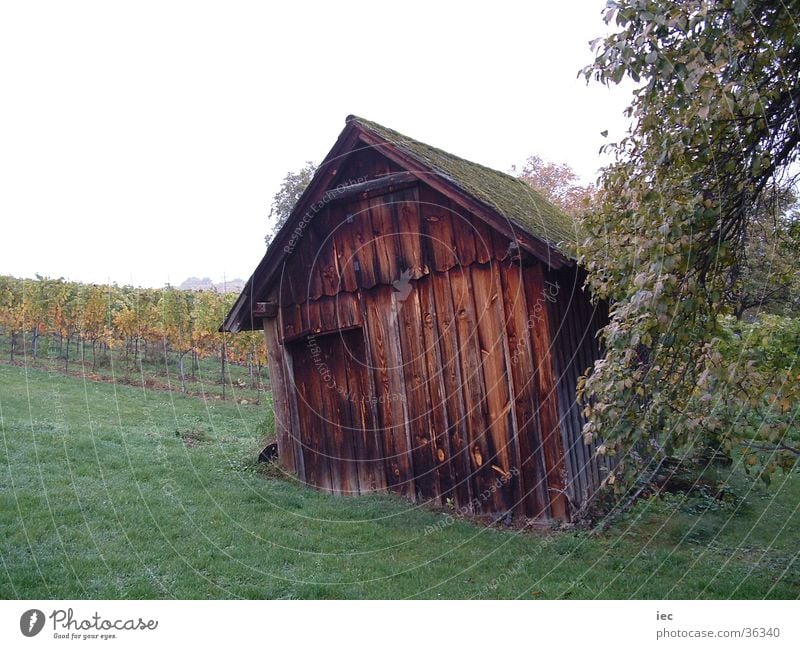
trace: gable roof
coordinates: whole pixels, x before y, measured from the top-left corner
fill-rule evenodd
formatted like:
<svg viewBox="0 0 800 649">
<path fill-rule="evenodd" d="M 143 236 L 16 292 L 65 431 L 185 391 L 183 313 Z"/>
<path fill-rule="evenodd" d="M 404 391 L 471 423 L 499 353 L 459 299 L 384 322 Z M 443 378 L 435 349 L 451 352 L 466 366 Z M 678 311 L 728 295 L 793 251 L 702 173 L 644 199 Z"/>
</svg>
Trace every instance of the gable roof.
<svg viewBox="0 0 800 649">
<path fill-rule="evenodd" d="M 495 210 L 499 214 L 568 256 L 570 252 L 566 242 L 574 241 L 576 234 L 574 225 L 568 215 L 519 178 L 464 159 L 406 136 L 376 123 L 352 115 L 348 119 L 411 156 L 466 192 Z"/>
<path fill-rule="evenodd" d="M 411 138 L 371 121 L 351 115 L 347 117 L 345 128 L 320 166 L 289 217 L 278 232 L 219 330 L 234 332 L 259 328 L 260 322 L 253 317 L 252 308 L 261 299 L 293 247 L 289 244 L 299 220 L 313 211 L 313 206 L 335 183 L 337 172 L 349 154 L 366 147 L 375 149 L 415 175 L 423 182 L 444 193 L 532 253 L 550 266 L 558 267 L 575 263 L 568 242 L 576 240 L 576 227 L 566 214 L 523 181 L 510 175 L 461 158 Z"/>
</svg>

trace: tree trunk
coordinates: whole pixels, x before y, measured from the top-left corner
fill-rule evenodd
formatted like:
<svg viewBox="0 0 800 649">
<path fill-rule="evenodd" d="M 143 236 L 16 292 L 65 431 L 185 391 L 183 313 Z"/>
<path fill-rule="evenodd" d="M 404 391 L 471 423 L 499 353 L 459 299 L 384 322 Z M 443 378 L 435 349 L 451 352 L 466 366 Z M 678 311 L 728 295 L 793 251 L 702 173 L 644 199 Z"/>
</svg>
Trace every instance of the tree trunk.
<svg viewBox="0 0 800 649">
<path fill-rule="evenodd" d="M 221 350 L 221 370 L 222 392 L 222 399 L 225 400 L 226 396 L 226 380 L 225 373 L 226 351 L 226 347 L 223 339 Z"/>
<path fill-rule="evenodd" d="M 184 364 L 184 358 L 185 352 L 181 352 L 179 355 L 179 371 L 181 387 L 182 392 L 185 393 L 186 391 L 185 381 Z"/>
<path fill-rule="evenodd" d="M 14 361 L 15 343 L 15 331 L 12 330 L 11 333 L 10 357 L 11 363 L 15 362 Z"/>
<path fill-rule="evenodd" d="M 68 371 L 69 355 L 69 351 L 71 339 L 71 336 L 67 336 L 66 343 L 65 365 L 65 373 L 69 372 Z"/>
</svg>

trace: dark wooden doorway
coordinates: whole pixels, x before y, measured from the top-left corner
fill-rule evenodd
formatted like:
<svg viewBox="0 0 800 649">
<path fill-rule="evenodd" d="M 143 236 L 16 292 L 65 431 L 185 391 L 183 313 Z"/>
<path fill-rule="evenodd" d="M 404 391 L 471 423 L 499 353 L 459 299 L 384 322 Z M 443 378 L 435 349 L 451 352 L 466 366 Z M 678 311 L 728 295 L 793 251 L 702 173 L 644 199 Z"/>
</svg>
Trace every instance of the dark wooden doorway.
<svg viewBox="0 0 800 649">
<path fill-rule="evenodd" d="M 386 482 L 380 431 L 376 431 L 363 332 L 360 327 L 322 334 L 310 335 L 287 345 L 292 361 L 294 379 L 297 391 L 297 408 L 306 480 L 310 484 L 330 493 L 345 495 L 385 489 Z"/>
</svg>

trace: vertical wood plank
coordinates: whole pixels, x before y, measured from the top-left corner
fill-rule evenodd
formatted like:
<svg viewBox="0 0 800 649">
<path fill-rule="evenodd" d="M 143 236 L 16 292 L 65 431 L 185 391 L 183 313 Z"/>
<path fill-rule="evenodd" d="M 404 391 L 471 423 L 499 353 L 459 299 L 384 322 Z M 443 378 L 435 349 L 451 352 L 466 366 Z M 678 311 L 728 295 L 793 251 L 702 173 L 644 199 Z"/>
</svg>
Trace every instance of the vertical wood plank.
<svg viewBox="0 0 800 649">
<path fill-rule="evenodd" d="M 312 326 L 310 330 L 329 332 L 341 329 L 342 325 L 339 319 L 337 310 L 338 296 L 334 297 L 324 297 L 314 302 L 310 302 L 308 306 L 315 305 L 309 309 L 309 314 L 313 310 L 316 314 L 318 319 L 316 323 L 317 327 Z M 350 296 L 351 294 L 345 294 L 344 295 Z"/>
<path fill-rule="evenodd" d="M 279 272 L 279 278 L 277 284 L 277 288 L 276 292 L 279 305 L 283 307 L 293 304 L 293 291 L 289 273 L 288 264 L 284 263 Z"/>
<path fill-rule="evenodd" d="M 503 308 L 501 287 L 495 282 L 491 266 L 473 265 L 470 269 L 476 307 L 477 325 L 486 402 L 488 413 L 488 434 L 489 464 L 495 479 L 494 502 L 498 513 L 510 510 L 513 503 L 513 476 L 510 472 L 512 464 L 512 441 L 511 410 L 513 406 L 508 388 L 508 371 L 505 365 L 504 338 L 505 334 L 503 325 L 505 317 Z"/>
<path fill-rule="evenodd" d="M 432 276 L 434 272 L 416 282 L 419 291 L 423 340 L 423 354 L 425 359 L 430 400 L 430 421 L 432 433 L 433 453 L 433 460 L 437 475 L 440 499 L 444 502 L 448 498 L 454 498 L 454 479 L 452 473 L 450 441 L 448 433 L 449 429 L 445 396 L 444 368 L 442 364 L 442 356 L 440 348 L 440 337 L 438 333 L 438 315 L 434 296 Z"/>
<path fill-rule="evenodd" d="M 353 238 L 353 249 L 358 265 L 356 269 L 356 276 L 359 287 L 368 289 L 375 286 L 377 268 L 375 247 L 373 241 L 372 228 L 368 199 L 347 204 L 346 210 L 352 215 L 351 233 Z"/>
<path fill-rule="evenodd" d="M 324 250 L 330 244 L 320 230 L 320 219 L 326 215 L 324 211 L 316 215 L 307 228 L 305 236 L 301 244 L 307 251 L 310 266 L 308 270 L 308 276 L 306 284 L 306 300 L 317 300 L 323 293 L 323 281 L 322 277 L 324 272 L 323 264 Z"/>
<path fill-rule="evenodd" d="M 400 256 L 398 244 L 398 238 L 391 205 L 386 201 L 391 201 L 393 194 L 386 196 L 379 196 L 369 200 L 370 218 L 375 249 L 376 280 L 383 284 L 390 285 L 395 281 L 399 279 L 402 271 L 399 267 Z"/>
<path fill-rule="evenodd" d="M 338 262 L 335 246 L 335 234 L 341 224 L 337 222 L 331 209 L 328 207 L 317 216 L 313 224 L 316 239 L 319 243 L 317 268 L 318 278 L 314 278 L 319 285 L 318 291 L 320 295 L 332 296 L 337 294 L 340 289 Z M 317 293 L 316 285 L 312 293 Z"/>
<path fill-rule="evenodd" d="M 281 341 L 285 339 L 298 335 L 303 331 L 306 325 L 304 321 L 301 306 L 295 303 L 280 308 L 281 315 L 280 322 L 280 331 Z"/>
<path fill-rule="evenodd" d="M 329 401 L 332 407 L 330 411 L 325 413 L 332 433 L 332 442 L 330 450 L 332 466 L 336 465 L 340 476 L 339 491 L 344 495 L 351 495 L 360 493 L 358 461 L 354 440 L 357 430 L 355 421 L 358 414 L 353 408 L 355 395 L 351 392 L 347 368 L 347 360 L 355 338 L 363 334 L 359 331 L 348 331 L 340 334 L 336 333 L 325 335 L 323 343 L 326 353 L 326 361 L 334 379 L 333 383 L 325 386 L 328 392 Z"/>
<path fill-rule="evenodd" d="M 284 374 L 292 435 L 295 451 L 295 463 L 298 478 L 304 483 L 311 484 L 306 475 L 305 458 L 306 449 L 302 440 L 297 388 L 294 379 L 294 368 L 293 359 L 291 354 L 285 345 L 282 345 L 285 374 Z"/>
<path fill-rule="evenodd" d="M 313 235 L 313 219 L 304 231 L 289 259 L 288 266 L 292 275 L 291 279 L 292 287 L 292 295 L 294 303 L 302 303 L 309 298 L 310 285 L 314 274 L 317 249 L 311 240 Z"/>
<path fill-rule="evenodd" d="M 303 248 L 301 239 L 294 251 L 286 260 L 283 278 L 283 283 L 287 288 L 286 298 L 288 303 L 293 304 L 301 303 L 305 300 L 307 276 L 301 253 Z"/>
<path fill-rule="evenodd" d="M 287 390 L 282 352 L 278 340 L 278 327 L 276 318 L 266 318 L 264 322 L 264 331 L 268 362 L 272 403 L 280 464 L 288 472 L 295 473 L 297 469 L 295 458 L 295 447 L 290 417 Z"/>
<path fill-rule="evenodd" d="M 436 468 L 434 461 L 434 434 L 431 418 L 431 404 L 428 389 L 428 381 L 419 293 L 416 282 L 412 282 L 407 293 L 395 293 L 395 302 L 398 313 L 398 318 L 409 431 L 411 439 L 411 451 L 414 470 L 414 480 L 420 500 L 437 500 L 439 495 Z"/>
<path fill-rule="evenodd" d="M 426 253 L 425 260 L 427 266 L 438 271 L 446 271 L 457 264 L 452 218 L 449 209 L 449 201 L 423 183 L 418 189 L 419 193 L 420 208 L 423 242 L 423 249 Z"/>
<path fill-rule="evenodd" d="M 468 269 L 455 268 L 449 272 L 461 365 L 462 375 L 461 379 L 468 423 L 470 471 L 473 478 L 473 499 L 478 511 L 491 511 L 493 507 L 495 474 L 491 467 L 488 439 L 488 418 L 483 380 L 473 293 Z"/>
<path fill-rule="evenodd" d="M 492 229 L 483 221 L 474 215 L 470 215 L 470 217 L 475 245 L 475 262 L 483 264 L 487 263 L 494 257 L 494 244 L 492 236 Z"/>
<path fill-rule="evenodd" d="M 300 438 L 303 446 L 303 456 L 307 483 L 329 493 L 333 493 L 333 487 L 339 476 L 332 476 L 327 447 L 328 432 L 320 408 L 324 401 L 322 382 L 319 377 L 311 351 L 305 340 L 292 343 L 290 347 L 294 370 L 294 383 L 297 393 L 297 408 L 299 419 Z"/>
<path fill-rule="evenodd" d="M 510 378 L 513 386 L 517 436 L 519 477 L 517 499 L 524 514 L 533 518 L 544 518 L 548 515 L 549 507 L 541 445 L 541 433 L 539 427 L 536 381 L 536 368 L 533 361 L 534 357 L 529 335 L 529 322 L 521 268 L 515 265 L 502 265 L 500 269 L 506 315 L 506 329 L 510 355 Z"/>
<path fill-rule="evenodd" d="M 393 305 L 392 288 L 387 286 L 378 286 L 364 295 L 364 304 L 366 312 L 365 327 L 370 344 L 370 358 L 376 391 L 378 422 L 382 433 L 387 485 L 391 490 L 413 499 L 416 494 L 410 450 L 411 446 L 408 432 L 397 314 Z"/>
<path fill-rule="evenodd" d="M 459 345 L 456 319 L 454 314 L 452 293 L 448 273 L 431 273 L 430 277 L 437 316 L 436 321 L 438 338 L 440 349 L 441 376 L 444 384 L 444 393 L 447 418 L 450 455 L 449 460 L 450 470 L 454 483 L 453 487 L 456 503 L 459 509 L 466 511 L 473 497 L 469 450 L 469 436 L 467 414 L 464 399 L 465 387 L 462 382 L 461 353 Z"/>
<path fill-rule="evenodd" d="M 419 197 L 417 188 L 410 188 L 392 195 L 392 206 L 399 247 L 401 272 L 408 273 L 410 278 L 416 279 L 428 272 L 422 253 L 421 238 L 422 231 L 419 208 Z"/>
<path fill-rule="evenodd" d="M 327 466 L 330 476 L 330 492 L 336 495 L 342 495 L 347 487 L 348 483 L 343 462 L 341 419 L 335 387 L 332 349 L 322 339 L 323 344 L 319 345 L 316 339 L 308 338 L 302 344 L 307 346 L 311 355 L 311 364 L 316 375 L 313 379 L 315 400 L 309 404 L 311 411 L 311 418 L 315 423 L 314 436 L 318 451 L 318 462 Z M 322 379 L 323 372 L 330 372 L 330 379 L 326 381 Z"/>
<path fill-rule="evenodd" d="M 301 331 L 316 334 L 320 333 L 323 329 L 322 316 L 320 306 L 320 301 L 308 301 L 298 306 L 302 315 L 302 321 L 303 325 Z"/>
<path fill-rule="evenodd" d="M 362 331 L 357 331 L 348 344 L 344 356 L 351 410 L 353 418 L 353 443 L 358 473 L 359 489 L 362 494 L 386 489 L 386 472 L 381 431 L 376 424 L 375 408 L 376 402 L 370 379 L 366 351 L 366 342 Z"/>
<path fill-rule="evenodd" d="M 347 292 L 355 291 L 358 287 L 356 272 L 356 258 L 354 245 L 353 224 L 356 215 L 350 216 L 348 208 L 340 203 L 335 203 L 329 207 L 333 223 L 338 223 L 333 235 L 336 258 L 336 267 L 339 273 L 337 285 L 339 291 L 343 290 Z"/>
<path fill-rule="evenodd" d="M 462 208 L 449 200 L 449 205 L 454 237 L 456 260 L 462 266 L 468 266 L 474 263 L 476 259 L 476 247 L 473 224 L 470 217 Z"/>
<path fill-rule="evenodd" d="M 359 292 L 341 293 L 334 298 L 330 298 L 329 301 L 333 306 L 334 310 L 334 316 L 333 321 L 337 328 L 343 328 L 363 325 L 362 308 L 360 302 L 361 301 Z"/>
<path fill-rule="evenodd" d="M 524 275 L 528 313 L 532 323 L 531 332 L 533 347 L 536 357 L 539 399 L 539 415 L 550 505 L 552 518 L 568 520 L 569 516 L 568 500 L 565 493 L 566 479 L 566 470 L 558 410 L 556 384 L 554 376 L 551 345 L 549 318 L 542 266 L 538 263 L 524 268 Z"/>
</svg>

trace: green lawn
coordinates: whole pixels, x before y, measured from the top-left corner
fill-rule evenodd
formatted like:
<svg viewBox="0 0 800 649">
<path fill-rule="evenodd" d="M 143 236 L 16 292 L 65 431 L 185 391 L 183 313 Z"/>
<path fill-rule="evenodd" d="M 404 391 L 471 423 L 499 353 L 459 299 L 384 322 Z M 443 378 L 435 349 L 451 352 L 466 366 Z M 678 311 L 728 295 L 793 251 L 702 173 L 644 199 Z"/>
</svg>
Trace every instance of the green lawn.
<svg viewBox="0 0 800 649">
<path fill-rule="evenodd" d="M 522 533 L 481 527 L 411 505 L 391 496 L 346 499 L 327 496 L 254 468 L 265 405 L 244 405 L 79 378 L 0 364 L 0 598 L 518 598 L 796 598 L 800 593 L 800 560 L 797 555 L 800 532 L 800 480 L 796 474 L 766 487 L 752 486 L 737 474 L 731 480 L 740 502 L 724 508 L 695 499 L 649 500 L 599 539 L 584 532 Z"/>
</svg>

